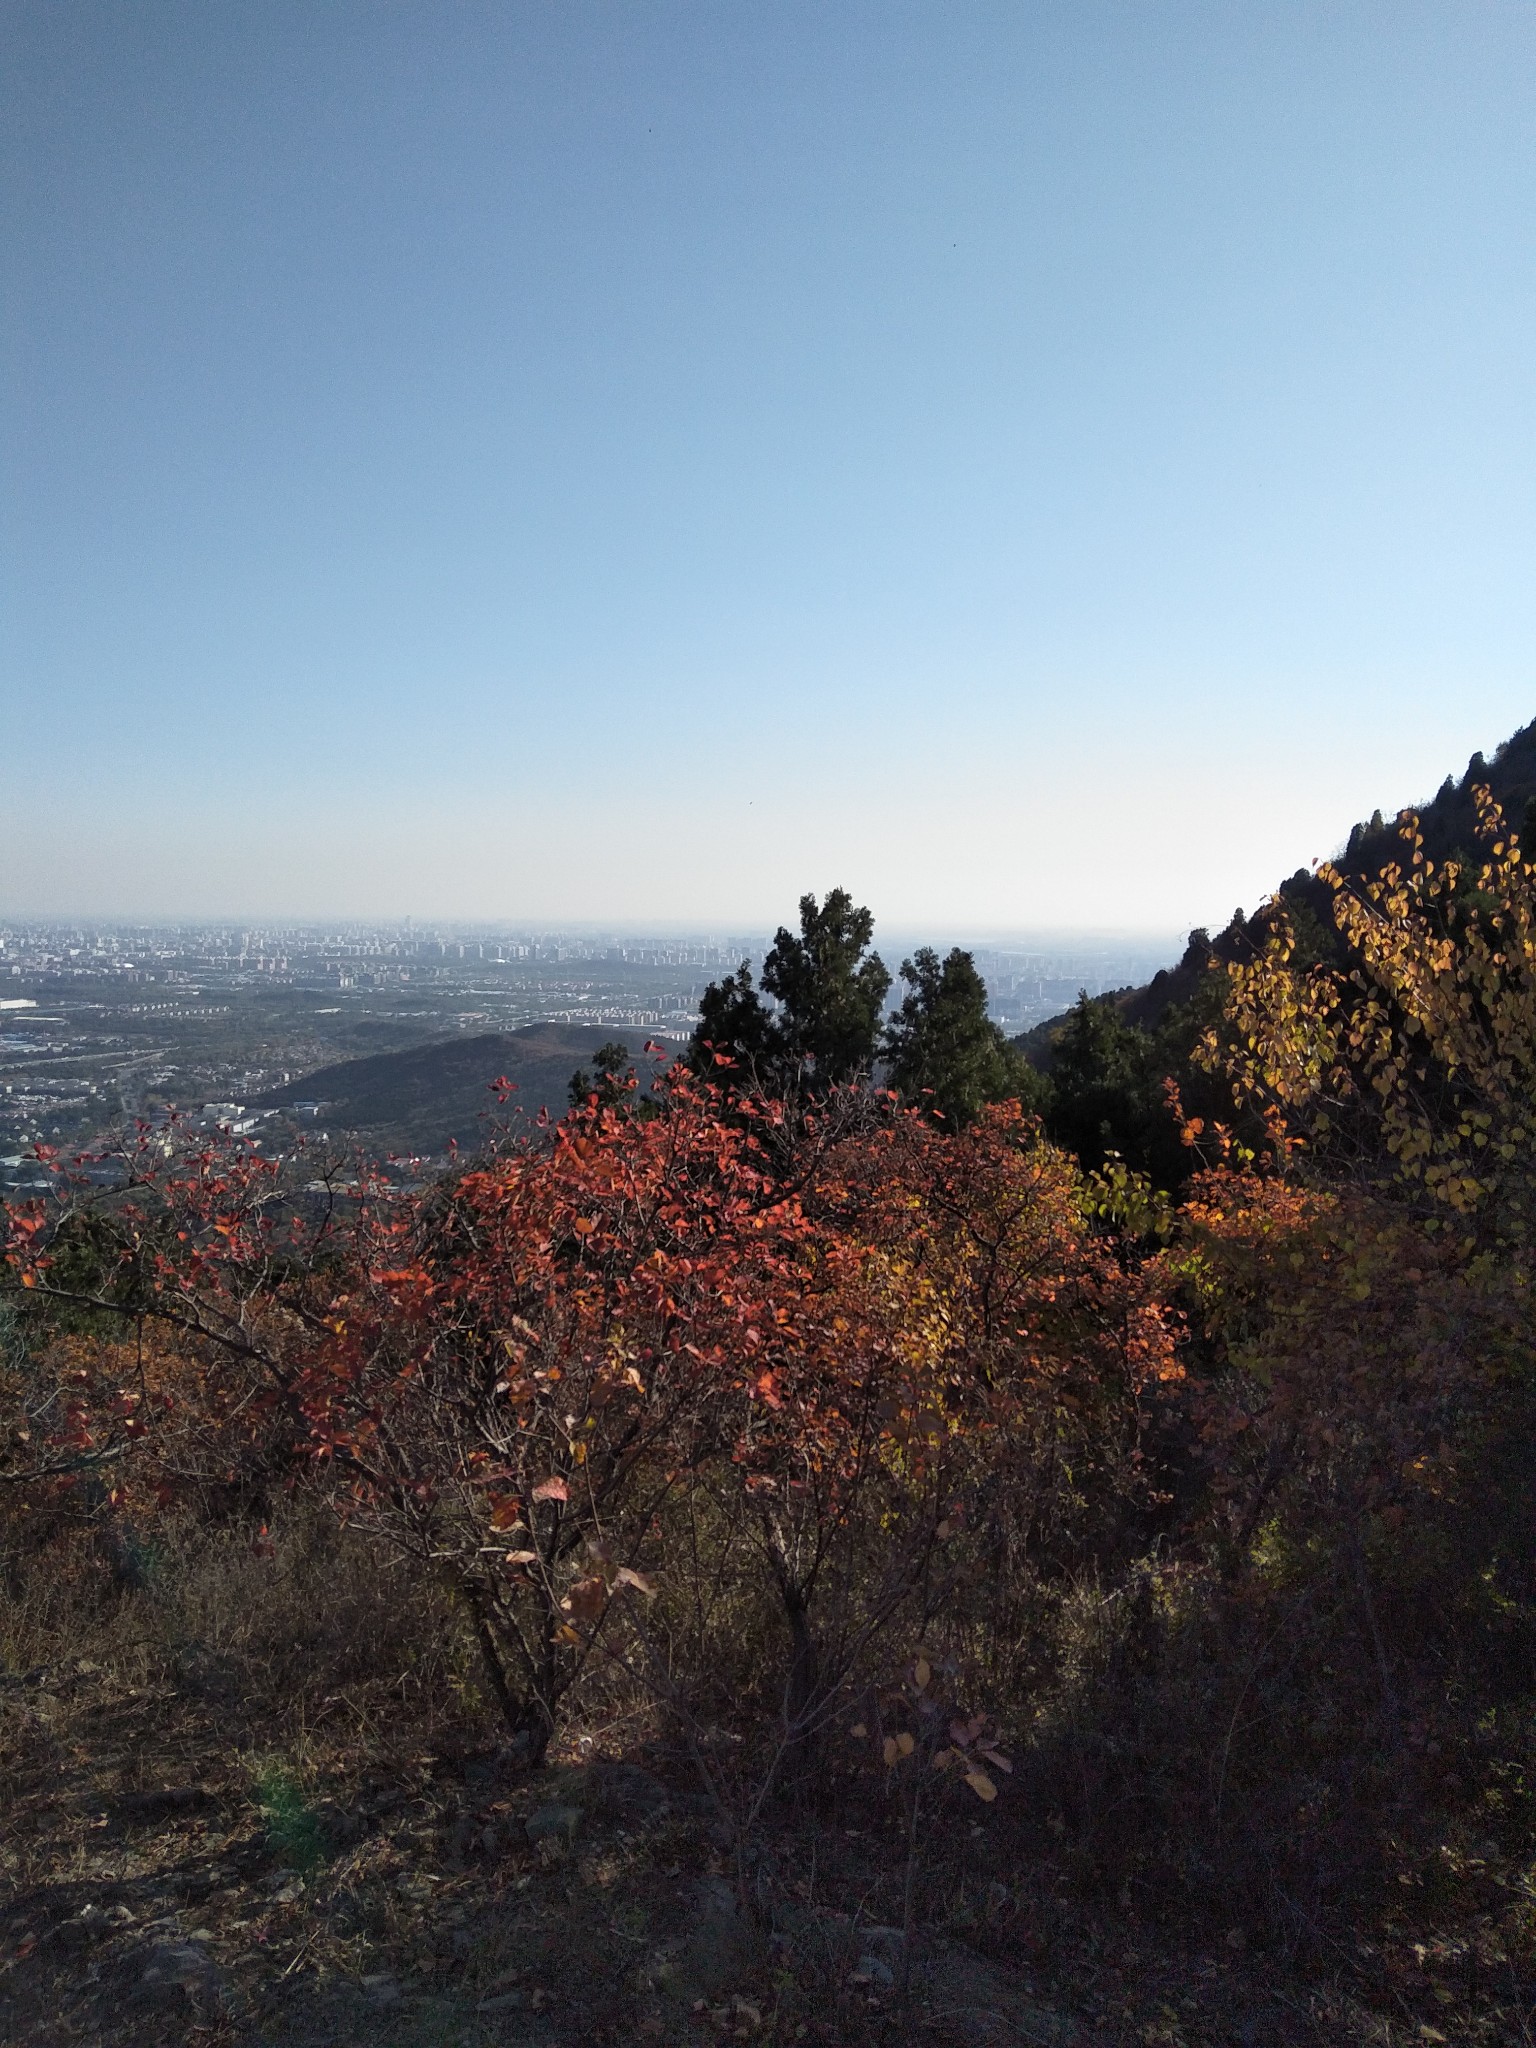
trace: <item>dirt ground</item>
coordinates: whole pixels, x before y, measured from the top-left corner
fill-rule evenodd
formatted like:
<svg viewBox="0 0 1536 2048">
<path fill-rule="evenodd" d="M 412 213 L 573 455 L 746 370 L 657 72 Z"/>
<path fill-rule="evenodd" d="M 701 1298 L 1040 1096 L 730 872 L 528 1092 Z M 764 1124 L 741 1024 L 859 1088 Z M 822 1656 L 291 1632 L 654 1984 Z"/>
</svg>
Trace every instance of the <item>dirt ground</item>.
<svg viewBox="0 0 1536 2048">
<path fill-rule="evenodd" d="M 304 1781 L 262 1756 L 248 1710 L 217 1668 L 137 1684 L 87 1658 L 0 1677 L 0 2041 L 35 2048 L 206 2042 L 293 2048 L 571 2048 L 583 2043 L 786 2042 L 1056 2048 L 1280 2048 L 1309 2043 L 1532 2043 L 1531 2013 L 1514 1984 L 1422 1943 L 1397 1958 L 1361 1953 L 1327 1985 L 1301 1986 L 1287 1963 L 1229 1930 L 1202 1950 L 1128 1921 L 1108 1934 L 1039 1905 L 1010 1866 L 1006 1826 L 977 1822 L 960 1876 L 936 1879 L 907 1964 L 891 1850 L 878 1814 L 865 1829 L 798 1824 L 753 1847 L 745 1907 L 718 1821 L 680 1769 L 572 1754 L 530 1776 L 494 1746 L 442 1732 L 424 1747 L 394 1746 L 375 1720 L 353 1728 L 339 1699 L 329 1742 L 313 1732 Z"/>
</svg>

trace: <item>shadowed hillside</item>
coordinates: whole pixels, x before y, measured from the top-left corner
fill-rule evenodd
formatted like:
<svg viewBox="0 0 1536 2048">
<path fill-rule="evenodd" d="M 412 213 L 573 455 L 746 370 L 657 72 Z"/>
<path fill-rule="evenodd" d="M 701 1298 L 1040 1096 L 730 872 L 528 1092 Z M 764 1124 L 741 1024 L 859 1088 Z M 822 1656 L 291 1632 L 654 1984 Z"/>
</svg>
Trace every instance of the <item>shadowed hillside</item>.
<svg viewBox="0 0 1536 2048">
<path fill-rule="evenodd" d="M 1536 723 L 1535 719 L 1500 745 L 1490 760 L 1475 752 L 1460 780 L 1448 774 L 1434 797 L 1415 807 L 1427 857 L 1438 863 L 1453 857 L 1470 860 L 1476 847 L 1473 790 L 1487 785 L 1511 826 L 1528 842 L 1533 836 L 1528 812 L 1536 805 Z M 1129 987 L 1106 997 L 1128 1024 L 1153 1029 L 1171 1008 L 1188 1004 L 1196 997 L 1212 957 L 1228 964 L 1251 957 L 1263 945 L 1268 923 L 1261 911 L 1247 916 L 1239 909 L 1221 933 L 1192 932 L 1183 958 L 1142 987 Z M 1373 876 L 1403 851 L 1395 817 L 1387 820 L 1378 809 L 1368 821 L 1355 824 L 1333 865 L 1347 877 Z M 1309 870 L 1300 867 L 1275 890 L 1312 946 L 1330 946 L 1332 891 Z M 1058 1038 L 1069 1012 L 1033 1026 L 1012 1041 L 1037 1067 L 1049 1072 Z"/>
<path fill-rule="evenodd" d="M 1490 760 L 1474 752 L 1460 781 L 1448 774 L 1433 798 L 1415 807 L 1427 857 L 1438 863 L 1453 858 L 1474 862 L 1476 849 L 1474 789 L 1488 786 L 1510 825 L 1527 837 L 1526 810 L 1536 799 L 1536 720 L 1504 741 Z M 1267 926 L 1261 914 L 1244 919 L 1238 911 L 1224 932 L 1208 943 L 1204 933 L 1192 934 L 1189 950 L 1178 967 L 1156 977 L 1147 989 L 1132 992 L 1124 1005 L 1126 1015 L 1136 1023 L 1152 1023 L 1173 1003 L 1190 999 L 1212 952 L 1227 964 L 1248 957 L 1263 944 Z M 1378 809 L 1368 821 L 1355 824 L 1333 866 L 1354 880 L 1373 875 L 1403 854 L 1395 816 L 1386 820 Z M 1301 867 L 1276 890 L 1296 920 L 1317 933 L 1332 932 L 1331 890 L 1310 871 Z"/>
<path fill-rule="evenodd" d="M 356 1135 L 375 1147 L 430 1152 L 441 1150 L 452 1139 L 462 1146 L 473 1145 L 483 1132 L 486 1115 L 564 1113 L 572 1073 L 617 1035 L 612 1028 L 546 1023 L 508 1032 L 458 1037 L 400 1051 L 369 1056 L 325 1066 L 261 1097 L 255 1106 L 271 1110 L 313 1100 L 323 1105 L 319 1119 L 330 1132 Z M 646 1033 L 636 1030 L 630 1049 L 643 1084 L 655 1066 L 639 1053 Z M 516 1086 L 503 1110 L 490 1086 L 501 1075 Z"/>
<path fill-rule="evenodd" d="M 1317 873 L 1301 868 L 1279 884 L 1274 899 L 1250 914 L 1238 909 L 1221 932 L 1192 931 L 1183 956 L 1144 985 L 1089 998 L 1012 1041 L 1051 1084 L 1044 1115 L 1050 1135 L 1092 1169 L 1113 1154 L 1167 1188 L 1181 1185 L 1197 1162 L 1185 1145 L 1164 1091 L 1172 1080 L 1186 1109 L 1201 1120 L 1231 1124 L 1239 1109 L 1224 1081 L 1196 1056 L 1196 1048 L 1218 1025 L 1226 998 L 1228 969 L 1251 963 L 1263 953 L 1277 916 L 1283 911 L 1301 964 L 1357 965 L 1337 927 L 1335 889 Z M 1405 810 L 1416 817 L 1426 859 L 1438 870 L 1448 863 L 1474 875 L 1488 852 L 1477 842 L 1475 790 L 1487 788 L 1525 844 L 1536 836 L 1536 724 L 1535 720 L 1498 747 L 1491 760 L 1476 752 L 1459 780 L 1448 775 L 1433 799 Z M 1353 886 L 1407 857 L 1397 818 L 1385 821 L 1379 811 L 1353 828 L 1331 866 Z"/>
</svg>

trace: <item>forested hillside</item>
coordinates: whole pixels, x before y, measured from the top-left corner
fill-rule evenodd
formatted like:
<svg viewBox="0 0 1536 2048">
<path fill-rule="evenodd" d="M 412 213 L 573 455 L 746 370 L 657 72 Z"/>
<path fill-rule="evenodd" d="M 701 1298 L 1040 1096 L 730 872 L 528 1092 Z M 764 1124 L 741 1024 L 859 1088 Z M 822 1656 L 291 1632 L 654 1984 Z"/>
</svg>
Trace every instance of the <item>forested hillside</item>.
<svg viewBox="0 0 1536 2048">
<path fill-rule="evenodd" d="M 1318 872 L 1300 868 L 1277 886 L 1273 900 L 1247 916 L 1240 908 L 1221 932 L 1193 931 L 1181 960 L 1145 986 L 1079 1002 L 1071 1012 L 1035 1027 L 1012 1043 L 1050 1083 L 1047 1121 L 1052 1134 L 1092 1166 L 1113 1152 L 1166 1187 L 1178 1187 L 1191 1169 L 1192 1156 L 1180 1139 L 1181 1117 L 1170 1107 L 1169 1084 L 1209 1118 L 1241 1118 L 1219 1064 L 1196 1055 L 1227 1005 L 1227 972 L 1259 960 L 1277 929 L 1287 930 L 1296 959 L 1345 971 L 1354 963 L 1350 936 L 1337 917 L 1340 896 L 1355 893 L 1385 868 L 1408 859 L 1403 826 L 1415 833 L 1422 861 L 1475 875 L 1483 856 L 1478 824 L 1478 792 L 1485 789 L 1507 825 L 1519 831 L 1528 846 L 1536 842 L 1536 725 L 1535 720 L 1499 746 L 1490 762 L 1475 753 L 1460 780 L 1448 775 L 1432 800 L 1385 823 L 1380 812 L 1352 828 L 1338 857 Z"/>
<path fill-rule="evenodd" d="M 445 2041 L 1183 2044 L 1527 2041 L 1536 2009 L 1536 1496 L 1536 1145 L 1536 869 L 1486 784 L 1444 802 L 1445 853 L 1409 826 L 1376 870 L 1327 868 L 1207 953 L 1161 1014 L 1086 1000 L 1060 1030 L 1044 1083 L 986 1021 L 985 991 L 963 951 L 901 963 L 906 999 L 890 1023 L 872 915 L 843 891 L 804 899 L 755 980 L 746 967 L 709 990 L 695 1041 L 648 1088 L 605 1052 L 557 1126 L 507 1133 L 424 1191 L 353 1173 L 330 1190 L 253 1153 L 147 1126 L 127 1140 L 122 1187 L 79 1186 L 5 1211 L 0 1335 L 1 1765 L 0 2033 L 15 2040 Z"/>
</svg>

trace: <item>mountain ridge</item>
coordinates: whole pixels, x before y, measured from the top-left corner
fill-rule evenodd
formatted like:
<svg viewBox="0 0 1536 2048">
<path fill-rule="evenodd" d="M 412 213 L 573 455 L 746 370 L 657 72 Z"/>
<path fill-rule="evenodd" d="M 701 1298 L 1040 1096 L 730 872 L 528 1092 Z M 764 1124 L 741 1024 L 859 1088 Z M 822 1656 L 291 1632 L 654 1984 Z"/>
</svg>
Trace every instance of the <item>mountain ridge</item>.
<svg viewBox="0 0 1536 2048">
<path fill-rule="evenodd" d="M 1378 811 L 1355 825 L 1331 865 L 1354 880 L 1373 875 L 1402 851 L 1397 822 L 1411 813 L 1417 816 L 1426 854 L 1438 863 L 1457 855 L 1470 855 L 1476 847 L 1474 788 L 1486 785 L 1514 828 L 1527 838 L 1536 836 L 1536 719 L 1504 739 L 1491 758 L 1474 751 L 1460 779 L 1448 774 L 1433 797 L 1420 806 L 1409 804 L 1388 820 Z M 1127 1023 L 1152 1029 L 1170 1008 L 1193 999 L 1213 956 L 1227 966 L 1253 954 L 1263 946 L 1269 924 L 1264 905 L 1247 917 L 1239 910 L 1224 930 L 1213 937 L 1204 927 L 1193 930 L 1182 958 L 1143 984 L 1108 993 L 1102 1000 L 1112 1002 Z M 1271 900 L 1281 902 L 1295 918 L 1314 919 L 1324 932 L 1332 932 L 1331 889 L 1314 871 L 1300 867 L 1278 884 Z M 1012 1043 L 1038 1066 L 1048 1070 L 1054 1038 L 1071 1012 L 1066 1010 L 1014 1038 Z"/>
</svg>

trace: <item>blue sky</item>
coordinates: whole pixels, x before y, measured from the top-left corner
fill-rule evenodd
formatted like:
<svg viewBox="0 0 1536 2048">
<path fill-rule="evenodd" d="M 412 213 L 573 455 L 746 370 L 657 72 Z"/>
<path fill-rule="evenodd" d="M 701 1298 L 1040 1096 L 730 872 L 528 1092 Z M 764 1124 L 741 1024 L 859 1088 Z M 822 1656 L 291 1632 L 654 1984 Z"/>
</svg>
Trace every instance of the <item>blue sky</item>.
<svg viewBox="0 0 1536 2048">
<path fill-rule="evenodd" d="M 982 4 L 442 2 L 6 5 L 4 579 L 0 650 L 0 910 L 774 922 L 806 887 L 851 886 L 888 921 L 960 932 L 1061 926 L 1159 930 L 1223 920 L 1370 812 L 1418 797 L 1536 713 L 1536 12 L 1530 5 Z"/>
</svg>

